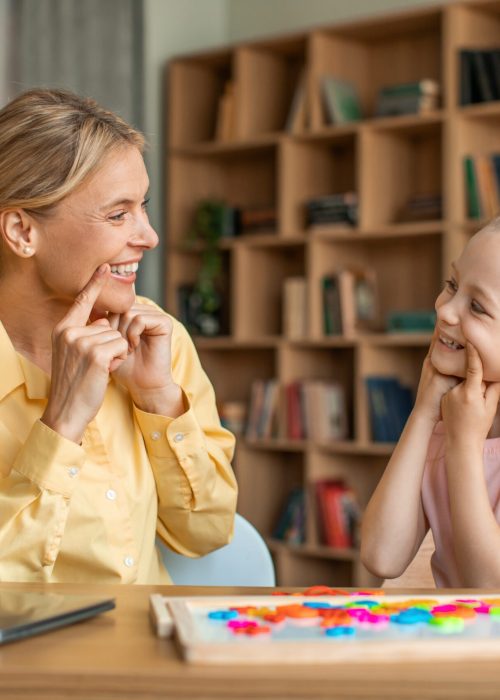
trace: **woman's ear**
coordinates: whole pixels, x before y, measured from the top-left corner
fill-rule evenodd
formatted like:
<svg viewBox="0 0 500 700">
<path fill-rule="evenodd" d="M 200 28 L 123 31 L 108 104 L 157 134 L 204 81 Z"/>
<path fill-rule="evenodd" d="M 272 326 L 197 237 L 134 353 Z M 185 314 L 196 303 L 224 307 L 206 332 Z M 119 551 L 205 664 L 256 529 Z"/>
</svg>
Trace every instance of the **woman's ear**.
<svg viewBox="0 0 500 700">
<path fill-rule="evenodd" d="M 27 258 L 32 257 L 36 251 L 37 225 L 33 218 L 28 215 L 25 211 L 21 209 L 15 210 L 7 210 L 0 212 L 0 234 L 7 245 L 14 254 L 20 257 Z"/>
</svg>

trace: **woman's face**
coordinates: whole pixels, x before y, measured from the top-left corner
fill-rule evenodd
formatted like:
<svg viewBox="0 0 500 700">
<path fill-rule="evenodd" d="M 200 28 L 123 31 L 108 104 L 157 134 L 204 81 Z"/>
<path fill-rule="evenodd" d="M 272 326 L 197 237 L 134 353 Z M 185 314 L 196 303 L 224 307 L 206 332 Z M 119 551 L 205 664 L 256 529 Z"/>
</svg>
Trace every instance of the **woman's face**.
<svg viewBox="0 0 500 700">
<path fill-rule="evenodd" d="M 431 357 L 432 363 L 440 373 L 463 378 L 466 372 L 466 341 L 471 342 L 479 353 L 483 366 L 483 377 L 486 382 L 500 381 L 500 231 L 482 231 L 472 238 L 457 261 L 452 266 L 450 277 L 436 301 L 437 321 L 437 339 Z"/>
<path fill-rule="evenodd" d="M 73 300 L 101 264 L 108 263 L 111 267 L 111 275 L 93 308 L 99 314 L 108 312 L 122 313 L 128 310 L 134 302 L 136 272 L 144 252 L 158 245 L 158 236 L 149 224 L 146 208 L 146 198 L 149 182 L 142 155 L 136 147 L 127 146 L 109 154 L 104 161 L 102 167 L 80 187 L 61 201 L 48 217 L 38 219 L 39 233 L 34 261 L 45 298 Z"/>
</svg>

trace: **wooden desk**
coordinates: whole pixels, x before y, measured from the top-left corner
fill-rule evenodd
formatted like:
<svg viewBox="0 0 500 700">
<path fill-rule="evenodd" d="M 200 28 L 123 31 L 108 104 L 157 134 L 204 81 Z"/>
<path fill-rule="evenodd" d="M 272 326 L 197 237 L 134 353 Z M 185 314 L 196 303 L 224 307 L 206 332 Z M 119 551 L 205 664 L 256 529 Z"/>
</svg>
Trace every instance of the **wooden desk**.
<svg viewBox="0 0 500 700">
<path fill-rule="evenodd" d="M 261 698 L 285 700 L 331 698 L 338 700 L 374 700 L 433 699 L 500 698 L 500 661 L 423 664 L 416 662 L 338 666 L 315 666 L 215 667 L 191 666 L 181 661 L 173 642 L 157 638 L 151 626 L 148 613 L 149 593 L 156 592 L 172 595 L 269 593 L 269 589 L 200 588 L 137 586 L 90 586 L 53 584 L 48 590 L 72 593 L 88 593 L 116 598 L 117 608 L 96 618 L 37 637 L 0 647 L 0 700 L 112 700 L 175 698 L 203 700 L 214 698 L 237 700 Z M 44 590 L 43 585 L 17 584 L 17 589 Z M 427 593 L 404 588 L 401 593 Z M 12 588 L 12 584 L 0 584 L 0 588 Z M 467 595 L 482 593 L 468 590 Z"/>
</svg>

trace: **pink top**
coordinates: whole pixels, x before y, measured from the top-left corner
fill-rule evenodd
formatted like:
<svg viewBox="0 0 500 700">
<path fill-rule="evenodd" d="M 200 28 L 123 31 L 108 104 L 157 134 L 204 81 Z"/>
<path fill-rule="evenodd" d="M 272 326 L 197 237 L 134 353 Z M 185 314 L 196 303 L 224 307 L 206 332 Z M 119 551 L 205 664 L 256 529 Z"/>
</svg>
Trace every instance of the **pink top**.
<svg viewBox="0 0 500 700">
<path fill-rule="evenodd" d="M 435 582 L 438 587 L 461 587 L 457 565 L 454 553 L 451 532 L 451 521 L 445 463 L 445 441 L 444 426 L 441 421 L 436 427 L 429 444 L 422 486 L 422 497 L 423 507 L 434 537 L 435 551 L 431 559 L 431 566 Z M 484 473 L 491 506 L 497 521 L 500 525 L 500 438 L 486 439 L 484 451 Z"/>
</svg>

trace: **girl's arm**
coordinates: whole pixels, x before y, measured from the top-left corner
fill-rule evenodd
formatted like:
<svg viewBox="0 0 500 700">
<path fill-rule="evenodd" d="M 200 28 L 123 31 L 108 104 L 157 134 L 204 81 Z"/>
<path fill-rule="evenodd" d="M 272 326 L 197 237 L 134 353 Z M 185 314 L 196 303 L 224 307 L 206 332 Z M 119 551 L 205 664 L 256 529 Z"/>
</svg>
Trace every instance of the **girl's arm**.
<svg viewBox="0 0 500 700">
<path fill-rule="evenodd" d="M 386 469 L 367 507 L 363 518 L 361 538 L 361 558 L 365 566 L 376 575 L 382 578 L 395 578 L 404 571 L 415 555 L 428 529 L 421 501 L 421 487 L 429 441 L 436 424 L 440 419 L 440 404 L 442 396 L 458 382 L 457 378 L 440 375 L 432 365 L 430 358 L 436 338 L 435 333 L 428 354 L 424 362 L 415 405 Z"/>
<path fill-rule="evenodd" d="M 486 386 L 483 381 L 482 363 L 476 349 L 468 342 L 467 347 L 467 372 L 465 380 L 443 398 L 442 409 L 446 433 L 446 464 L 454 549 L 462 585 L 469 587 L 498 587 L 500 583 L 500 528 L 491 507 L 485 480 L 483 461 L 484 443 L 496 412 L 500 396 L 500 383 L 493 383 Z"/>
</svg>

